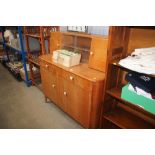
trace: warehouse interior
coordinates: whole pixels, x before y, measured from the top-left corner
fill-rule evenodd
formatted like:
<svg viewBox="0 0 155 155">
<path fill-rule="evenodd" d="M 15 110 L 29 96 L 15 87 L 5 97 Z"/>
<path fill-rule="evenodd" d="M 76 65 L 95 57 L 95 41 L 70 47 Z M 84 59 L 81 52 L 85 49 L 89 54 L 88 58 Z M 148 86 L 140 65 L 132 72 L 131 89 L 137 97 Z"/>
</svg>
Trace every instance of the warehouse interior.
<svg viewBox="0 0 155 155">
<path fill-rule="evenodd" d="M 151 129 L 155 129 L 155 124 L 155 65 L 154 61 L 155 55 L 155 27 L 141 26 L 0 26 L 0 99 L 0 128 L 3 129 Z"/>
</svg>

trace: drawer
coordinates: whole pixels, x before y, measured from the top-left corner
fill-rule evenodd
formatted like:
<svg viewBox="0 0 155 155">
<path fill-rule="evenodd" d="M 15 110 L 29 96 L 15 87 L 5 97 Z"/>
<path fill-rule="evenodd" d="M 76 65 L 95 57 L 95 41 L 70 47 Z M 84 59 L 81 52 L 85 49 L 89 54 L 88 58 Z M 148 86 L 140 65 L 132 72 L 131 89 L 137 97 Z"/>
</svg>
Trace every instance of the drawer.
<svg viewBox="0 0 155 155">
<path fill-rule="evenodd" d="M 51 64 L 45 61 L 41 60 L 40 60 L 39 64 L 40 62 L 40 67 L 42 67 L 47 70 L 53 73 L 56 73 L 56 71 L 55 67 Z"/>
<path fill-rule="evenodd" d="M 88 91 L 92 91 L 92 82 L 87 80 L 87 79 L 82 78 L 72 73 L 62 70 L 60 76 L 61 76 L 65 79 L 69 81 L 69 82 L 74 84 L 82 88 L 83 89 L 87 90 Z"/>
</svg>

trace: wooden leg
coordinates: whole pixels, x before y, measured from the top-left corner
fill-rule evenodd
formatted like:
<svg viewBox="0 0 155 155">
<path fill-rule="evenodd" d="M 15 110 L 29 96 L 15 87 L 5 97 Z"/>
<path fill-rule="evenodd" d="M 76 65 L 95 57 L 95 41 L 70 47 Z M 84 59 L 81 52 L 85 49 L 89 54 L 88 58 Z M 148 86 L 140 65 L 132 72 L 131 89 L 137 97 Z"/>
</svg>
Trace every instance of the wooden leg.
<svg viewBox="0 0 155 155">
<path fill-rule="evenodd" d="M 48 103 L 48 99 L 45 95 L 45 103 Z"/>
</svg>

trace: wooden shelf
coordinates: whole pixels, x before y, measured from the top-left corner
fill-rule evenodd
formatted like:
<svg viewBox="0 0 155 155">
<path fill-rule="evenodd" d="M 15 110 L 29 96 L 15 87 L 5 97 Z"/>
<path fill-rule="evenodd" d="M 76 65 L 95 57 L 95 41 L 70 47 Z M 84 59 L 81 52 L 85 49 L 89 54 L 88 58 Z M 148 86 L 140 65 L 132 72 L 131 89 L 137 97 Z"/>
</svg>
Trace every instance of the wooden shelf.
<svg viewBox="0 0 155 155">
<path fill-rule="evenodd" d="M 128 107 L 132 108 L 132 109 L 144 114 L 144 115 L 148 115 L 150 118 L 155 119 L 155 115 L 145 110 L 137 105 L 131 103 L 121 98 L 121 94 L 122 88 L 120 85 L 120 87 L 116 87 L 106 91 L 107 94 L 115 98 L 116 99 L 117 99 L 122 103 L 123 103 L 124 106 L 128 106 Z"/>
<path fill-rule="evenodd" d="M 40 66 L 40 64 L 38 63 L 39 62 L 29 58 L 28 61 L 38 66 Z"/>
<path fill-rule="evenodd" d="M 110 27 L 109 32 L 109 40 L 108 44 L 109 50 L 107 53 L 107 69 L 105 83 L 105 90 L 103 112 L 103 123 L 106 128 L 106 123 L 108 124 L 112 123 L 117 126 L 121 128 L 125 128 L 129 129 L 134 128 L 134 129 L 149 128 L 155 128 L 155 114 L 152 113 L 133 103 L 122 98 L 121 97 L 122 89 L 122 85 L 126 84 L 125 77 L 126 72 L 130 72 L 131 71 L 136 72 L 120 65 L 119 62 L 122 59 L 132 54 L 131 53 L 131 52 L 138 48 L 143 48 L 152 47 L 155 45 L 154 41 L 155 37 L 155 27 L 139 27 L 141 26 L 136 27 L 132 26 L 133 27 Z M 155 78 L 155 75 L 145 74 L 144 72 L 145 75 L 150 77 Z"/>
<path fill-rule="evenodd" d="M 103 118 L 111 122 L 121 128 L 126 129 L 139 129 L 143 128 L 144 129 L 151 128 L 151 129 L 155 128 L 152 124 L 148 123 L 142 119 L 138 118 L 137 116 L 133 115 L 130 113 L 122 109 L 117 107 L 118 108 L 116 108 L 105 114 L 104 114 Z"/>
<path fill-rule="evenodd" d="M 42 37 L 38 34 L 25 34 L 26 36 L 35 38 L 40 39 Z M 43 38 L 49 38 L 51 36 L 46 36 Z"/>
<path fill-rule="evenodd" d="M 88 34 L 90 33 L 78 32 L 63 32 L 64 35 L 73 36 L 81 37 L 93 39 L 91 38 L 96 37 L 100 37 L 109 38 L 106 36 L 96 35 Z"/>
<path fill-rule="evenodd" d="M 70 45 L 63 45 L 63 47 L 73 48 L 74 49 L 84 51 L 88 51 L 89 53 L 90 49 L 86 48 L 75 47 Z"/>
<path fill-rule="evenodd" d="M 113 97 L 118 98 L 116 99 L 121 99 L 121 87 L 117 87 L 113 88 L 109 90 L 106 91 L 106 93 Z"/>
<path fill-rule="evenodd" d="M 119 64 L 119 60 L 117 61 L 115 61 L 111 63 L 113 65 L 123 69 L 126 71 L 134 71 L 132 70 L 131 70 L 122 66 Z M 145 74 L 148 76 L 155 78 L 155 75 L 151 74 Z M 146 73 L 141 73 L 144 74 Z M 135 72 L 136 72 L 136 71 L 135 70 Z"/>
</svg>

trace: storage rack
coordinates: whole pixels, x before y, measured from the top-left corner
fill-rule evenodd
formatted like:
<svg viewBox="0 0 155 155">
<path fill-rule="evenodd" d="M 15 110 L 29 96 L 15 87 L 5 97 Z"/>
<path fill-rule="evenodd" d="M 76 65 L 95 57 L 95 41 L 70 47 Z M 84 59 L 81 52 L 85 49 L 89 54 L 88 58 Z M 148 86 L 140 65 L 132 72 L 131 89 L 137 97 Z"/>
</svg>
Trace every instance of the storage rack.
<svg viewBox="0 0 155 155">
<path fill-rule="evenodd" d="M 16 52 L 21 55 L 24 69 L 25 75 L 25 79 L 24 81 L 28 87 L 29 86 L 31 85 L 31 80 L 29 80 L 28 73 L 26 65 L 27 60 L 26 55 L 26 51 L 24 49 L 23 40 L 22 27 L 20 26 L 18 26 L 18 31 L 20 43 L 20 48 L 22 49 L 16 49 L 11 46 L 8 44 L 6 42 L 3 35 L 3 46 L 4 50 L 6 53 L 8 61 L 10 61 L 9 56 L 9 51 Z"/>
<path fill-rule="evenodd" d="M 25 25 L 24 29 L 24 33 L 26 40 L 26 49 L 27 47 L 28 60 L 30 68 L 30 79 L 32 80 L 32 84 L 36 86 L 41 89 L 40 82 L 41 82 L 40 79 L 40 74 L 36 75 L 34 75 L 33 66 L 38 67 L 36 68 L 40 68 L 40 66 L 38 60 L 38 56 L 42 55 L 47 54 L 45 53 L 49 53 L 49 49 L 50 45 L 49 44 L 50 32 L 53 31 L 59 31 L 59 26 L 30 26 L 26 27 Z M 34 59 L 34 57 L 30 50 L 29 43 L 29 37 L 33 37 L 32 38 L 38 39 L 38 40 L 40 44 L 40 51 L 38 51 L 38 55 L 37 57 L 36 55 Z M 48 50 L 46 50 L 46 47 L 45 43 L 46 39 L 48 42 Z M 39 82 L 38 84 L 38 80 L 39 78 Z"/>
<path fill-rule="evenodd" d="M 103 109 L 102 126 L 104 128 L 124 128 L 131 129 L 136 128 L 134 129 L 141 128 L 155 128 L 155 115 L 147 111 L 142 108 L 131 103 L 121 98 L 121 91 L 123 86 L 127 84 L 125 80 L 124 79 L 125 74 L 130 71 L 130 70 L 123 67 L 118 64 L 119 60 L 123 59 L 124 58 L 131 53 L 134 49 L 139 48 L 143 48 L 155 46 L 154 40 L 155 38 L 155 27 L 112 27 L 109 32 L 110 36 L 109 43 L 109 51 L 107 57 L 107 67 L 106 71 L 105 90 Z M 148 76 L 155 77 L 154 75 L 150 75 Z"/>
<path fill-rule="evenodd" d="M 6 27 L 1 27 L 0 30 L 2 34 L 2 41 L 0 43 L 3 47 L 3 51 L 5 52 L 5 45 L 4 32 L 4 28 Z"/>
</svg>

